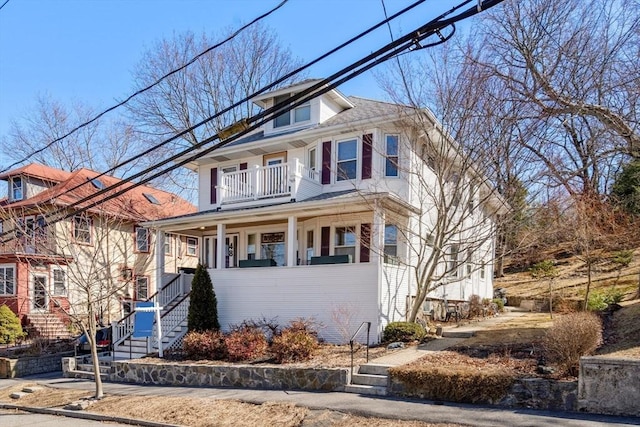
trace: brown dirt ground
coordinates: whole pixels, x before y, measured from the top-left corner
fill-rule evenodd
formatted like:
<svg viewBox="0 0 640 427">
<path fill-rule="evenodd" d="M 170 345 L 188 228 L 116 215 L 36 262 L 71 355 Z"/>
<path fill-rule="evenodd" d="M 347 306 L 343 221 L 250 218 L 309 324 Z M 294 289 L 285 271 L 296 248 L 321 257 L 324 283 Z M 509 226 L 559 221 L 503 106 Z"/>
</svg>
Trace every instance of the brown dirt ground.
<svg viewBox="0 0 640 427">
<path fill-rule="evenodd" d="M 413 421 L 392 420 L 357 416 L 330 410 L 312 410 L 287 403 L 267 402 L 259 405 L 232 400 L 216 400 L 201 398 L 191 398 L 156 396 L 122 396 L 110 395 L 92 404 L 87 411 L 94 413 L 193 427 L 220 426 L 259 427 L 263 426 L 342 427 L 463 427 L 458 424 L 436 424 Z M 46 388 L 24 397 L 17 401 L 10 399 L 10 394 L 33 384 L 24 383 L 0 392 L 0 401 L 27 407 L 31 406 L 55 408 L 59 408 L 69 403 L 91 397 L 92 393 L 86 391 Z"/>
</svg>

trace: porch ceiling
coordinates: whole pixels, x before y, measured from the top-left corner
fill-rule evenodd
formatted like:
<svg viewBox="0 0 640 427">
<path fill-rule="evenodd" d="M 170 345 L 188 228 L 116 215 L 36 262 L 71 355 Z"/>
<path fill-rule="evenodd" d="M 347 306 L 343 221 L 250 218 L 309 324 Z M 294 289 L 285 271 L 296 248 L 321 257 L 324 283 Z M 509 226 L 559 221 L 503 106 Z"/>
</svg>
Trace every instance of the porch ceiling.
<svg viewBox="0 0 640 427">
<path fill-rule="evenodd" d="M 316 200 L 311 199 L 306 201 L 284 203 L 275 205 L 247 208 L 200 212 L 195 214 L 171 218 L 143 224 L 148 227 L 161 229 L 166 232 L 171 232 L 197 236 L 201 236 L 205 232 L 213 229 L 220 223 L 228 225 L 237 224 L 265 225 L 285 222 L 292 215 L 297 217 L 301 221 L 323 216 L 353 214 L 372 211 L 379 200 L 381 208 L 392 210 L 397 213 L 407 214 L 414 209 L 398 198 L 388 193 L 370 193 L 364 194 L 353 191 L 348 193 Z"/>
</svg>

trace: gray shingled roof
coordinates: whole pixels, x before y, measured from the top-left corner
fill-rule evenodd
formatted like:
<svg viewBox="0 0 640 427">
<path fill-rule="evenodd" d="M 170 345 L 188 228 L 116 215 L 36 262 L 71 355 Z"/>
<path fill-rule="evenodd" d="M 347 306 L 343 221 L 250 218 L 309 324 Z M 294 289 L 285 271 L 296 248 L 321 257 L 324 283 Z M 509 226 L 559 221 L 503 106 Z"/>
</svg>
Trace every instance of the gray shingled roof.
<svg viewBox="0 0 640 427">
<path fill-rule="evenodd" d="M 302 135 L 308 130 L 329 128 L 335 126 L 353 122 L 358 122 L 368 120 L 374 121 L 376 119 L 395 115 L 399 116 L 415 112 L 414 108 L 402 105 L 352 96 L 348 100 L 353 103 L 354 107 L 340 112 L 324 122 L 320 124 L 307 127 L 278 133 L 265 136 L 263 130 L 232 142 L 227 145 L 229 147 L 237 146 L 248 143 L 269 139 L 277 136 L 298 134 Z"/>
</svg>

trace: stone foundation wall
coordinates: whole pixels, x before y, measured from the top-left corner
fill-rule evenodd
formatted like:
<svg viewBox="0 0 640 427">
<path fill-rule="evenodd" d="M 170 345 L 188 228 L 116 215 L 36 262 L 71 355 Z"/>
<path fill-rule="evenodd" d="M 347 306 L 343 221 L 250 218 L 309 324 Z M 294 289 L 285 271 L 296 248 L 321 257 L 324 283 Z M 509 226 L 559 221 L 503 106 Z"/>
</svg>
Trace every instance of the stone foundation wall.
<svg viewBox="0 0 640 427">
<path fill-rule="evenodd" d="M 0 378 L 12 378 L 43 373 L 59 371 L 62 370 L 62 365 L 61 358 L 73 355 L 73 352 L 66 352 L 51 355 L 43 356 L 24 357 L 15 359 L 13 358 L 0 358 Z"/>
<path fill-rule="evenodd" d="M 578 410 L 577 403 L 577 395 L 578 383 L 575 381 L 557 381 L 538 378 L 532 378 L 530 379 L 517 379 L 509 391 L 499 401 L 491 402 L 476 402 L 478 403 L 489 404 L 513 408 L 530 408 L 551 410 L 574 411 Z M 396 378 L 390 377 L 389 381 L 388 390 L 390 395 L 410 397 L 421 397 L 420 392 L 416 391 L 411 393 L 407 393 L 404 384 Z"/>
<path fill-rule="evenodd" d="M 268 389 L 324 391 L 342 391 L 349 380 L 349 370 L 345 368 L 300 368 L 248 365 L 234 366 L 191 364 L 166 364 L 160 365 L 122 361 L 113 363 L 113 372 L 108 379 L 112 381 L 145 384 L 179 386 L 199 386 Z"/>
<path fill-rule="evenodd" d="M 589 412 L 606 414 L 640 416 L 640 367 L 640 359 L 615 359 L 603 357 L 583 357 L 580 361 L 578 400 L 579 409 Z"/>
</svg>

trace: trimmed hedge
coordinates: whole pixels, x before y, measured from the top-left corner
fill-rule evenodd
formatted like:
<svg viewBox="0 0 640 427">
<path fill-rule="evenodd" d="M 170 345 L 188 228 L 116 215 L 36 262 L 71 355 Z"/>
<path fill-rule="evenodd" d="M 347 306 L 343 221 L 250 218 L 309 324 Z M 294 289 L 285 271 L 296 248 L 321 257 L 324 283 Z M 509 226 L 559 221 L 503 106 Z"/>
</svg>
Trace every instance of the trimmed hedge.
<svg viewBox="0 0 640 427">
<path fill-rule="evenodd" d="M 420 324 L 411 322 L 391 322 L 384 328 L 383 339 L 386 342 L 394 342 L 399 341 L 403 342 L 420 341 L 426 336 L 426 331 Z"/>
</svg>

